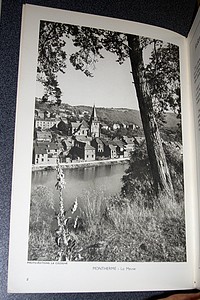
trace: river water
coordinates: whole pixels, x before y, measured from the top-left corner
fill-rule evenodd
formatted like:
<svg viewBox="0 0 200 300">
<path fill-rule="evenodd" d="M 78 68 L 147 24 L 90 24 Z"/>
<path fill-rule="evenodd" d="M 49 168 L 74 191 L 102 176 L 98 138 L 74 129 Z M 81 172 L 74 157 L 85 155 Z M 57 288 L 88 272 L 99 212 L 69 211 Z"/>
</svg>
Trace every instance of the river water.
<svg viewBox="0 0 200 300">
<path fill-rule="evenodd" d="M 83 202 L 86 194 L 89 193 L 97 194 L 100 193 L 106 196 L 115 195 L 121 191 L 122 183 L 121 179 L 124 173 L 128 166 L 126 162 L 125 164 L 108 165 L 91 167 L 87 168 L 65 169 L 64 172 L 66 184 L 65 189 L 63 189 L 63 194 L 64 204 L 66 208 L 69 208 L 74 202 L 77 197 L 79 202 Z M 56 206 L 58 205 L 58 192 L 55 188 L 56 180 L 56 170 L 49 170 L 47 171 L 37 171 L 32 173 L 32 186 L 33 188 L 38 185 L 42 185 L 46 186 L 53 192 Z M 84 207 L 84 202 L 79 204 Z"/>
</svg>

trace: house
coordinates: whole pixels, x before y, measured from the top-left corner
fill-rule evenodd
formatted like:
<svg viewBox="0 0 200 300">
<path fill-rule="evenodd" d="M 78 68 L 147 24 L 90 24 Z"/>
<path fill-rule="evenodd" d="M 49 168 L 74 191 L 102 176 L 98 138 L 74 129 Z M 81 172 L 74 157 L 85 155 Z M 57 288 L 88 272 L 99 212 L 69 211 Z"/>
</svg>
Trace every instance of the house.
<svg viewBox="0 0 200 300">
<path fill-rule="evenodd" d="M 95 150 L 95 148 L 90 144 L 91 142 L 91 138 L 83 137 L 77 137 L 77 135 L 74 144 L 74 148 L 73 146 L 72 151 L 73 159 L 77 159 L 77 158 L 81 159 L 85 161 L 92 161 L 96 159 Z"/>
<path fill-rule="evenodd" d="M 128 157 L 130 153 L 131 152 L 135 150 L 135 138 L 132 137 L 130 138 L 126 136 L 124 136 L 123 135 L 122 140 L 124 143 L 124 151 L 125 149 L 124 157 Z"/>
<path fill-rule="evenodd" d="M 120 127 L 125 129 L 129 126 L 125 123 L 122 123 L 121 122 Z"/>
<path fill-rule="evenodd" d="M 120 124 L 116 123 L 114 123 L 112 127 L 113 127 L 113 131 L 114 130 L 120 129 Z"/>
<path fill-rule="evenodd" d="M 40 109 L 35 109 L 35 117 L 38 118 L 44 119 L 45 118 L 45 114 L 43 110 L 42 112 Z"/>
<path fill-rule="evenodd" d="M 120 141 L 117 137 L 113 139 L 113 141 L 114 145 L 118 146 L 116 148 L 117 156 L 121 158 L 124 157 L 125 147 L 125 141 L 124 143 L 121 139 Z"/>
<path fill-rule="evenodd" d="M 104 145 L 104 156 L 108 158 L 117 158 L 117 146 L 113 143 L 114 142 L 109 140 L 103 139 L 101 138 L 102 141 Z"/>
<path fill-rule="evenodd" d="M 61 145 L 59 143 L 55 143 L 51 142 L 52 143 L 45 143 L 47 148 L 48 153 L 55 155 L 55 154 L 58 155 L 60 148 L 61 150 Z"/>
<path fill-rule="evenodd" d="M 111 159 L 113 158 L 117 158 L 117 149 L 116 151 L 117 146 L 113 145 L 108 143 L 105 147 L 105 156 L 111 158 Z"/>
<path fill-rule="evenodd" d="M 102 123 L 101 125 L 101 129 L 108 130 L 110 130 L 110 128 L 106 123 Z"/>
<path fill-rule="evenodd" d="M 52 135 L 50 131 L 41 131 L 37 130 L 36 133 L 36 138 L 37 142 L 51 142 L 52 138 Z"/>
<path fill-rule="evenodd" d="M 90 131 L 88 123 L 84 120 L 80 123 L 80 124 L 75 133 L 75 135 L 87 136 L 89 135 L 89 131 Z"/>
<path fill-rule="evenodd" d="M 140 145 L 145 141 L 145 137 L 143 136 L 138 136 L 134 138 L 135 143 L 136 145 Z"/>
<path fill-rule="evenodd" d="M 84 150 L 84 160 L 87 161 L 94 161 L 96 159 L 95 152 L 95 148 L 90 145 L 86 144 Z"/>
<path fill-rule="evenodd" d="M 61 149 L 62 149 L 60 144 L 51 142 L 50 143 L 42 142 L 40 143 L 35 143 L 34 147 L 33 148 L 33 164 L 56 164 L 59 153 Z"/>
<path fill-rule="evenodd" d="M 44 165 L 48 164 L 48 156 L 46 148 L 44 145 L 35 145 L 33 149 L 33 152 L 32 163 L 36 165 L 41 165 L 45 164 Z"/>
<path fill-rule="evenodd" d="M 130 124 L 129 123 L 128 128 L 133 129 L 137 128 L 136 127 L 136 125 L 132 123 L 133 124 Z"/>
<path fill-rule="evenodd" d="M 44 119 L 39 118 L 35 118 L 35 128 L 39 128 L 43 130 L 52 128 L 56 123 L 56 121 L 53 117 L 53 120 L 52 118 Z"/>
<path fill-rule="evenodd" d="M 104 154 L 104 144 L 102 140 L 99 138 L 97 137 L 95 138 L 91 141 L 91 145 L 95 148 L 95 152 L 96 156 L 103 156 Z"/>
</svg>

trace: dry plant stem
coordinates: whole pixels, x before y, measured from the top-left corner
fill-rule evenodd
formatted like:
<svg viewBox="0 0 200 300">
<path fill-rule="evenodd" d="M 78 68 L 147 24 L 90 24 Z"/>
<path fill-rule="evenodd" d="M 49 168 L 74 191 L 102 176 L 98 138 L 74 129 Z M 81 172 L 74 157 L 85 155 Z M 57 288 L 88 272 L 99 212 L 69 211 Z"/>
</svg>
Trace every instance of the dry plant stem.
<svg viewBox="0 0 200 300">
<path fill-rule="evenodd" d="M 59 198 L 60 202 L 59 200 L 60 206 L 60 215 L 59 217 L 60 221 L 60 225 L 61 233 L 63 241 L 63 244 L 67 246 L 66 230 L 64 224 L 65 219 L 64 212 L 64 207 L 62 194 L 62 190 L 60 190 L 59 193 Z"/>
<path fill-rule="evenodd" d="M 57 161 L 57 180 L 56 187 L 59 191 L 59 206 L 58 223 L 59 231 L 58 229 L 59 234 L 60 242 L 59 241 L 60 250 L 58 253 L 59 260 L 64 260 L 62 259 L 68 260 L 68 258 L 66 254 L 67 250 L 68 243 L 67 240 L 67 235 L 65 227 L 65 215 L 64 206 L 63 202 L 62 191 L 65 185 L 64 176 L 63 172 L 59 163 L 59 158 Z"/>
</svg>

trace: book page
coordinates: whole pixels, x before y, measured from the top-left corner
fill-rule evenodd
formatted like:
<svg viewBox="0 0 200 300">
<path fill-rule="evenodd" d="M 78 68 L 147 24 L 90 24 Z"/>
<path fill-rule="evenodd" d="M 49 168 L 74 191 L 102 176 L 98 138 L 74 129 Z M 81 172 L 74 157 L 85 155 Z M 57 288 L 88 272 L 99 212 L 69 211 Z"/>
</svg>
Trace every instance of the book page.
<svg viewBox="0 0 200 300">
<path fill-rule="evenodd" d="M 179 35 L 156 27 L 120 20 L 28 5 L 24 5 L 21 43 L 16 122 L 11 215 L 8 291 L 21 293 L 30 292 L 79 292 L 187 289 L 193 287 L 194 243 L 193 203 L 194 199 L 193 165 L 190 161 L 193 156 L 192 113 L 187 85 L 188 77 L 186 40 Z"/>
<path fill-rule="evenodd" d="M 196 158 L 197 180 L 197 187 L 198 199 L 200 199 L 200 184 L 199 186 L 200 178 L 200 10 L 199 10 L 191 30 L 188 38 L 189 42 L 190 64 L 191 83 L 194 115 L 195 136 L 196 140 Z M 197 242 L 195 247 L 196 251 L 196 259 L 197 275 L 196 273 L 197 281 L 197 285 L 199 288 L 200 284 L 200 251 L 199 253 L 200 246 L 199 231 L 198 235 L 195 237 Z M 200 204 L 199 200 L 196 207 L 196 218 L 197 222 L 196 227 L 197 225 L 199 229 L 199 227 Z"/>
</svg>

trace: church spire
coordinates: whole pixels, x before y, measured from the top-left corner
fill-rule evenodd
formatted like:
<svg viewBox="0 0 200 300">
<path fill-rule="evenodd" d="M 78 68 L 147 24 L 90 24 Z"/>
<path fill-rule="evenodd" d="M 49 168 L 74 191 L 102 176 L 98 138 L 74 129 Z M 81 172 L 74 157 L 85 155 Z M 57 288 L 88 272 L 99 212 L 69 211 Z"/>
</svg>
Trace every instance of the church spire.
<svg viewBox="0 0 200 300">
<path fill-rule="evenodd" d="M 90 121 L 98 121 L 96 110 L 96 108 L 94 104 L 91 116 Z"/>
<path fill-rule="evenodd" d="M 100 123 L 97 116 L 95 105 L 93 107 L 92 113 L 90 119 L 90 128 L 91 136 L 94 137 L 100 137 Z"/>
</svg>

